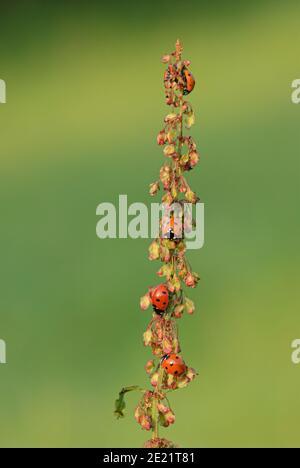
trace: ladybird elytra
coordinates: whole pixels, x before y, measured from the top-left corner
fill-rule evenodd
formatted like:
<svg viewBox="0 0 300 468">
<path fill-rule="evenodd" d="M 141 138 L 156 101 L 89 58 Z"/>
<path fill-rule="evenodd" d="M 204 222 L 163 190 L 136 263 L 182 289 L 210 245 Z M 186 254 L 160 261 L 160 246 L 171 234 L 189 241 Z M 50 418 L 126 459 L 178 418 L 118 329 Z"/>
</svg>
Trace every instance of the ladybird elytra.
<svg viewBox="0 0 300 468">
<path fill-rule="evenodd" d="M 179 376 L 185 373 L 186 371 L 186 366 L 183 360 L 179 355 L 173 353 L 168 355 L 167 355 L 162 358 L 161 365 L 167 373 L 175 376 Z"/>
<path fill-rule="evenodd" d="M 154 310 L 158 313 L 164 312 L 168 307 L 169 303 L 169 293 L 168 289 L 165 284 L 160 284 L 153 290 L 151 296 L 151 300 Z"/>
<path fill-rule="evenodd" d="M 195 80 L 191 72 L 185 67 L 184 67 L 182 72 L 182 76 L 184 80 L 184 89 L 183 94 L 186 95 L 188 94 L 194 89 L 195 85 Z"/>
</svg>

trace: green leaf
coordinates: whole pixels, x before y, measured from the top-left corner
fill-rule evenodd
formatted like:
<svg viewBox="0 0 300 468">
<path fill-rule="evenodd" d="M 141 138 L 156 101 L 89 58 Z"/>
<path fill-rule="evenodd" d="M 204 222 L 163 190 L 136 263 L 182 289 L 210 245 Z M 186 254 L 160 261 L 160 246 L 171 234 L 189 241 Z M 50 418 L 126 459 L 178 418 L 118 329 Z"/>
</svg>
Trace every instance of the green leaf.
<svg viewBox="0 0 300 468">
<path fill-rule="evenodd" d="M 119 392 L 119 396 L 117 400 L 115 400 L 115 409 L 114 414 L 117 418 L 118 419 L 125 417 L 125 413 L 124 411 L 126 407 L 125 398 L 125 394 L 132 391 L 144 391 L 143 389 L 138 386 L 133 386 L 129 387 L 125 387 Z"/>
<path fill-rule="evenodd" d="M 186 119 L 186 128 L 189 129 L 194 125 L 195 121 L 195 116 L 193 112 L 190 112 Z"/>
<path fill-rule="evenodd" d="M 124 397 L 125 393 L 120 392 L 119 394 L 119 398 L 115 401 L 115 409 L 114 413 L 117 418 L 118 419 L 122 418 L 125 416 L 124 411 L 126 406 Z"/>
</svg>

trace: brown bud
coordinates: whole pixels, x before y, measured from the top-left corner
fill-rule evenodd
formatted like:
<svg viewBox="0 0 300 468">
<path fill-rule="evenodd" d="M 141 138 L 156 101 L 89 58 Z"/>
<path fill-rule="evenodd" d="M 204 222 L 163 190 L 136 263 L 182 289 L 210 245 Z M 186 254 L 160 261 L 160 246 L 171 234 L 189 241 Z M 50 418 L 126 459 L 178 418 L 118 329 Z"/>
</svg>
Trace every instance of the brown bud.
<svg viewBox="0 0 300 468">
<path fill-rule="evenodd" d="M 163 345 L 163 350 L 164 354 L 168 354 L 172 352 L 173 348 L 172 343 L 169 339 L 165 337 L 163 340 L 162 347 Z"/>
<path fill-rule="evenodd" d="M 168 424 L 169 425 L 174 423 L 175 421 L 175 415 L 170 409 L 164 416 L 165 419 Z"/>
<path fill-rule="evenodd" d="M 152 426 L 152 422 L 150 417 L 146 415 L 143 414 L 140 418 L 140 424 L 142 427 L 144 429 L 148 431 L 150 430 Z"/>
<path fill-rule="evenodd" d="M 186 374 L 187 378 L 191 381 L 194 380 L 197 374 L 196 370 L 192 368 L 188 368 Z"/>
<path fill-rule="evenodd" d="M 196 203 L 198 199 L 196 194 L 189 189 L 185 194 L 185 196 L 186 200 L 193 204 Z"/>
<path fill-rule="evenodd" d="M 197 151 L 192 151 L 190 154 L 190 163 L 191 167 L 195 167 L 198 164 L 199 160 L 199 155 Z"/>
<path fill-rule="evenodd" d="M 157 406 L 159 412 L 163 414 L 165 414 L 169 412 L 170 410 L 170 408 L 165 405 L 161 403 L 158 403 Z"/>
<path fill-rule="evenodd" d="M 153 371 L 155 367 L 154 361 L 152 360 L 148 360 L 145 366 L 145 369 L 147 374 L 151 374 Z"/>
<path fill-rule="evenodd" d="M 161 59 L 162 63 L 167 63 L 171 60 L 171 56 L 169 55 L 164 55 Z"/>
<path fill-rule="evenodd" d="M 151 343 L 152 339 L 152 333 L 151 329 L 148 329 L 144 332 L 143 337 L 144 345 L 147 346 Z"/>
<path fill-rule="evenodd" d="M 169 157 L 174 155 L 176 151 L 175 148 L 175 147 L 172 143 L 171 145 L 167 145 L 164 149 L 164 152 L 165 156 Z"/>
<path fill-rule="evenodd" d="M 172 282 L 170 281 L 168 281 L 167 285 L 168 289 L 171 293 L 175 292 L 175 288 Z"/>
<path fill-rule="evenodd" d="M 164 145 L 166 140 L 166 136 L 164 131 L 163 131 L 159 132 L 159 133 L 157 137 L 157 141 L 158 145 L 162 146 L 163 145 Z"/>
<path fill-rule="evenodd" d="M 150 245 L 149 248 L 149 259 L 151 260 L 155 260 L 159 259 L 160 255 L 160 247 L 157 241 L 153 241 Z"/>
<path fill-rule="evenodd" d="M 189 129 L 194 125 L 195 121 L 195 117 L 194 112 L 191 112 L 186 118 L 186 128 Z"/>
<path fill-rule="evenodd" d="M 153 438 L 144 443 L 144 448 L 175 448 L 177 447 L 174 443 L 163 438 Z"/>
<path fill-rule="evenodd" d="M 169 262 L 171 258 L 171 254 L 168 248 L 164 246 L 162 246 L 160 252 L 161 256 L 161 260 L 164 262 L 168 263 Z"/>
<path fill-rule="evenodd" d="M 134 417 L 139 424 L 140 420 L 140 419 L 142 415 L 142 412 L 140 406 L 137 406 L 135 410 Z"/>
<path fill-rule="evenodd" d="M 181 54 L 183 50 L 183 47 L 179 39 L 177 39 L 175 46 L 175 52 L 176 60 L 180 60 L 181 58 Z"/>
<path fill-rule="evenodd" d="M 167 115 L 164 120 L 166 124 L 167 123 L 170 123 L 174 121 L 178 118 L 178 115 L 175 113 L 171 113 Z"/>
<path fill-rule="evenodd" d="M 154 345 L 156 346 L 152 346 L 152 352 L 154 356 L 162 356 L 163 354 L 162 348 L 158 345 Z"/>
<path fill-rule="evenodd" d="M 184 305 L 177 305 L 174 310 L 174 316 L 178 319 L 182 317 L 182 314 L 184 309 Z"/>
<path fill-rule="evenodd" d="M 168 143 L 172 144 L 175 140 L 176 136 L 176 132 L 175 130 L 171 130 L 166 134 L 166 138 L 168 142 Z"/>
<path fill-rule="evenodd" d="M 148 308 L 151 304 L 151 302 L 149 294 L 147 294 L 143 296 L 140 300 L 140 306 L 142 310 L 147 310 Z"/>
<path fill-rule="evenodd" d="M 168 264 L 166 264 L 162 266 L 157 273 L 158 275 L 158 276 L 162 277 L 164 276 L 169 280 L 172 274 L 173 270 L 172 266 Z"/>
<path fill-rule="evenodd" d="M 187 313 L 191 315 L 194 312 L 195 308 L 194 302 L 191 299 L 187 298 L 186 299 L 185 305 L 186 311 Z"/>
<path fill-rule="evenodd" d="M 186 286 L 193 288 L 196 286 L 195 280 L 193 275 L 190 271 L 185 278 L 185 282 Z"/>
<path fill-rule="evenodd" d="M 173 202 L 173 198 L 171 193 L 169 192 L 167 192 L 162 198 L 162 202 L 165 204 L 170 206 Z"/>
<path fill-rule="evenodd" d="M 150 187 L 149 192 L 151 196 L 155 196 L 159 190 L 160 188 L 159 182 L 155 182 L 155 183 L 150 184 Z"/>
<path fill-rule="evenodd" d="M 158 385 L 159 374 L 160 373 L 156 372 L 152 375 L 151 380 L 151 384 L 154 388 L 155 387 Z"/>
</svg>

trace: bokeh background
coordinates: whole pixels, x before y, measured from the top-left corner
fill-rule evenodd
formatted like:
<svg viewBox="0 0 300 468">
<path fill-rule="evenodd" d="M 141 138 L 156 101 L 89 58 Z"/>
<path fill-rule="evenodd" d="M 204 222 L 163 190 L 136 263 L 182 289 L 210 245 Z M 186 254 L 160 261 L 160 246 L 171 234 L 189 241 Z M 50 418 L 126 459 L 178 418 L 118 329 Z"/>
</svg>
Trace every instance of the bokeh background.
<svg viewBox="0 0 300 468">
<path fill-rule="evenodd" d="M 192 295 L 197 305 L 197 313 L 180 321 L 184 359 L 199 371 L 199 378 L 189 387 L 171 396 L 178 423 L 161 433 L 184 447 L 299 447 L 300 397 L 300 367 L 291 363 L 291 341 L 300 337 L 299 290 L 299 137 L 300 107 L 291 103 L 291 82 L 299 76 L 300 2 L 255 1 L 249 2 L 220 1 L 98 2 L 29 1 L 0 2 L 0 77 L 7 81 L 7 105 L 0 105 L 0 200 L 1 218 L 0 241 L 0 338 L 6 339 L 8 365 L 0 365 L 0 446 L 49 447 L 140 447 L 150 434 L 143 432 L 131 417 L 139 395 L 129 395 L 127 418 L 117 422 L 112 415 L 114 401 L 122 385 L 148 384 L 143 367 L 150 354 L 142 345 L 141 336 L 151 313 L 139 311 L 139 298 L 150 285 L 156 284 L 156 265 L 147 260 L 148 240 L 99 240 L 96 236 L 96 206 L 103 201 L 117 202 L 119 194 L 128 194 L 129 202 L 142 201 L 149 203 L 148 184 L 156 179 L 163 156 L 155 141 L 166 109 L 163 95 L 161 54 L 171 51 L 178 36 L 185 46 L 185 58 L 190 58 L 197 85 L 191 97 L 198 118 L 191 132 L 197 141 L 202 157 L 200 166 L 189 177 L 206 206 L 206 247 L 188 254 L 195 270 L 201 272 L 202 282 Z"/>
</svg>

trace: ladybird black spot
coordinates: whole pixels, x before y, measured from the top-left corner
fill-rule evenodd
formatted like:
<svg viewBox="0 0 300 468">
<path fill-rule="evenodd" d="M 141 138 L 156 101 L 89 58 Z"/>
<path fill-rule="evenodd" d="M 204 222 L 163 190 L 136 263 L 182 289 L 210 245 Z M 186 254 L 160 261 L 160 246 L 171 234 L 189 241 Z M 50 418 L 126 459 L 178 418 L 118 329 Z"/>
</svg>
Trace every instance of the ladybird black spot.
<svg viewBox="0 0 300 468">
<path fill-rule="evenodd" d="M 162 294 L 166 295 L 167 294 L 166 291 L 163 291 Z"/>
<path fill-rule="evenodd" d="M 178 373 L 177 369 L 174 373 L 176 376 Z"/>
<path fill-rule="evenodd" d="M 171 368 L 174 364 L 172 361 L 170 364 Z"/>
<path fill-rule="evenodd" d="M 160 299 L 158 298 L 157 297 L 156 302 L 160 302 Z"/>
<path fill-rule="evenodd" d="M 166 302 L 163 302 L 163 305 L 166 305 Z"/>
<path fill-rule="evenodd" d="M 179 356 L 176 356 L 176 359 L 179 359 Z"/>
</svg>

